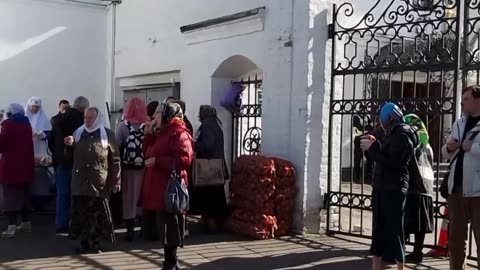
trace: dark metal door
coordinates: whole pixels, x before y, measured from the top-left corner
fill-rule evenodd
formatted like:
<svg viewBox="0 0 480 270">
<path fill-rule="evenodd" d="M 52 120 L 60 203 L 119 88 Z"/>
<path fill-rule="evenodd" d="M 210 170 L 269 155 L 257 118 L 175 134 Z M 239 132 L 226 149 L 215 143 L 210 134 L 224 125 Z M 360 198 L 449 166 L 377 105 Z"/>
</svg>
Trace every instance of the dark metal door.
<svg viewBox="0 0 480 270">
<path fill-rule="evenodd" d="M 242 96 L 242 106 L 239 114 L 233 114 L 233 132 L 232 149 L 233 161 L 238 157 L 242 155 L 256 155 L 261 153 L 261 140 L 262 102 L 262 78 L 261 80 L 257 74 L 253 78 L 249 76 L 236 83 L 240 83 L 243 89 Z"/>
<path fill-rule="evenodd" d="M 366 14 L 356 15 L 353 4 L 345 3 L 334 7 L 333 20 L 329 30 L 332 48 L 331 100 L 330 109 L 328 184 L 326 203 L 328 211 L 327 233 L 332 234 L 343 234 L 371 237 L 371 207 L 372 195 L 371 176 L 373 163 L 367 162 L 355 139 L 363 132 L 374 130 L 379 108 L 386 102 L 394 102 L 400 105 L 406 113 L 415 113 L 427 124 L 431 145 L 434 151 L 436 177 L 434 198 L 435 212 L 435 232 L 427 237 L 427 246 L 436 246 L 446 204 L 439 194 L 438 189 L 448 165 L 441 157 L 440 151 L 451 124 L 459 115 L 461 91 L 467 85 L 480 84 L 479 34 L 479 0 L 378 0 Z"/>
</svg>

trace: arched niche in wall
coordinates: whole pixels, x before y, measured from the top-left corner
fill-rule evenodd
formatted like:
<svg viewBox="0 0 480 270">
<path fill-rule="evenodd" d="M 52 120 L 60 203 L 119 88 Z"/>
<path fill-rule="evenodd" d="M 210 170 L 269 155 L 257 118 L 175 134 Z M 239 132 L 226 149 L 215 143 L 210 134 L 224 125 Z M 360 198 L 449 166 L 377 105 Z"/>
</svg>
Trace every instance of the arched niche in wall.
<svg viewBox="0 0 480 270">
<path fill-rule="evenodd" d="M 255 154 L 260 150 L 261 126 L 262 81 L 263 77 L 263 72 L 260 67 L 247 57 L 240 55 L 235 55 L 226 59 L 220 64 L 212 75 L 212 98 L 211 103 L 217 110 L 219 118 L 223 122 L 223 126 L 225 141 L 225 154 L 229 167 L 235 157 L 244 154 Z M 244 86 L 242 102 L 244 108 L 241 114 L 235 116 L 219 104 L 234 82 L 239 82 Z"/>
</svg>

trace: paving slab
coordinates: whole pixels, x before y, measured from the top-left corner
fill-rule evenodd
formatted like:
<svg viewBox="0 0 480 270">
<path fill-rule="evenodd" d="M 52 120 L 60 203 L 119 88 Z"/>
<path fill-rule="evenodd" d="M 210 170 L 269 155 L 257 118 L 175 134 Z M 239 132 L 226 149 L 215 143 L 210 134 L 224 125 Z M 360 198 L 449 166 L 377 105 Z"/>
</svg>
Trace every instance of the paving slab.
<svg viewBox="0 0 480 270">
<path fill-rule="evenodd" d="M 369 270 L 371 266 L 368 254 L 368 239 L 339 236 L 331 237 L 315 235 L 299 236 L 293 236 L 261 241 L 256 241 L 239 236 L 230 234 L 209 235 L 200 233 L 194 233 L 187 240 L 187 246 L 179 251 L 179 257 L 185 269 L 208 270 L 281 270 L 292 269 L 315 270 Z M 34 228 L 32 234 L 22 234 L 12 239 L 0 239 L 0 270 L 37 270 L 41 269 L 56 270 L 105 269 L 160 269 L 163 258 L 163 252 L 159 243 L 146 243 L 139 241 L 132 243 L 128 243 L 121 240 L 123 236 L 121 232 L 117 234 L 119 241 L 114 244 L 106 246 L 106 253 L 91 255 L 75 255 L 73 251 L 77 243 L 64 236 L 55 235 L 53 228 L 53 216 L 35 216 L 33 220 Z M 448 269 L 448 262 L 446 258 L 427 258 L 422 265 L 409 265 L 407 269 L 428 269 L 439 270 Z M 4 224 L 4 219 L 0 217 L 0 224 Z M 468 269 L 474 269 L 472 261 Z M 392 265 L 384 269 L 394 269 Z"/>
</svg>

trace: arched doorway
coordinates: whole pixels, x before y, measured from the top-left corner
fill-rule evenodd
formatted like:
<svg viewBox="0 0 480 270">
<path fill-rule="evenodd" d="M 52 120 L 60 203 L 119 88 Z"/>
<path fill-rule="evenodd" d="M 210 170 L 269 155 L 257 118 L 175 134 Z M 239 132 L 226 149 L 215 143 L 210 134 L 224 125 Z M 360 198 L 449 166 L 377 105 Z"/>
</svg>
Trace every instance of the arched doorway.
<svg viewBox="0 0 480 270">
<path fill-rule="evenodd" d="M 220 120 L 224 123 L 225 143 L 226 147 L 227 163 L 231 164 L 237 156 L 244 155 L 258 154 L 261 152 L 262 100 L 263 71 L 252 61 L 247 57 L 239 55 L 234 55 L 222 62 L 212 75 L 212 104 L 217 107 Z M 227 92 L 230 87 L 236 83 L 242 85 L 242 105 L 240 113 L 234 114 L 221 107 L 220 102 Z"/>
</svg>

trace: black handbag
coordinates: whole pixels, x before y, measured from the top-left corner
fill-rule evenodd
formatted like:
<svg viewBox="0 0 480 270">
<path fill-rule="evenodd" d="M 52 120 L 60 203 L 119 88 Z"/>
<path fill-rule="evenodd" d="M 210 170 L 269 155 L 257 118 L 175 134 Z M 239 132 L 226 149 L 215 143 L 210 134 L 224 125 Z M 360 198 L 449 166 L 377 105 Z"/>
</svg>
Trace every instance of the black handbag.
<svg viewBox="0 0 480 270">
<path fill-rule="evenodd" d="M 165 191 L 164 198 L 165 205 L 165 209 L 167 213 L 176 214 L 182 214 L 188 211 L 189 205 L 189 199 L 190 199 L 188 190 L 184 180 L 181 176 L 181 172 L 176 169 L 176 166 L 173 166 L 172 172 Z"/>
<path fill-rule="evenodd" d="M 449 191 L 448 186 L 448 182 L 451 170 L 452 165 L 457 158 L 460 153 L 460 151 L 464 151 L 463 150 L 461 147 L 458 151 L 459 151 L 450 161 L 449 165 L 448 170 L 444 176 L 444 178 L 439 188 L 440 194 L 444 199 L 448 199 Z M 474 132 L 473 132 L 469 139 L 472 141 L 473 141 L 480 132 L 478 131 Z"/>
</svg>

